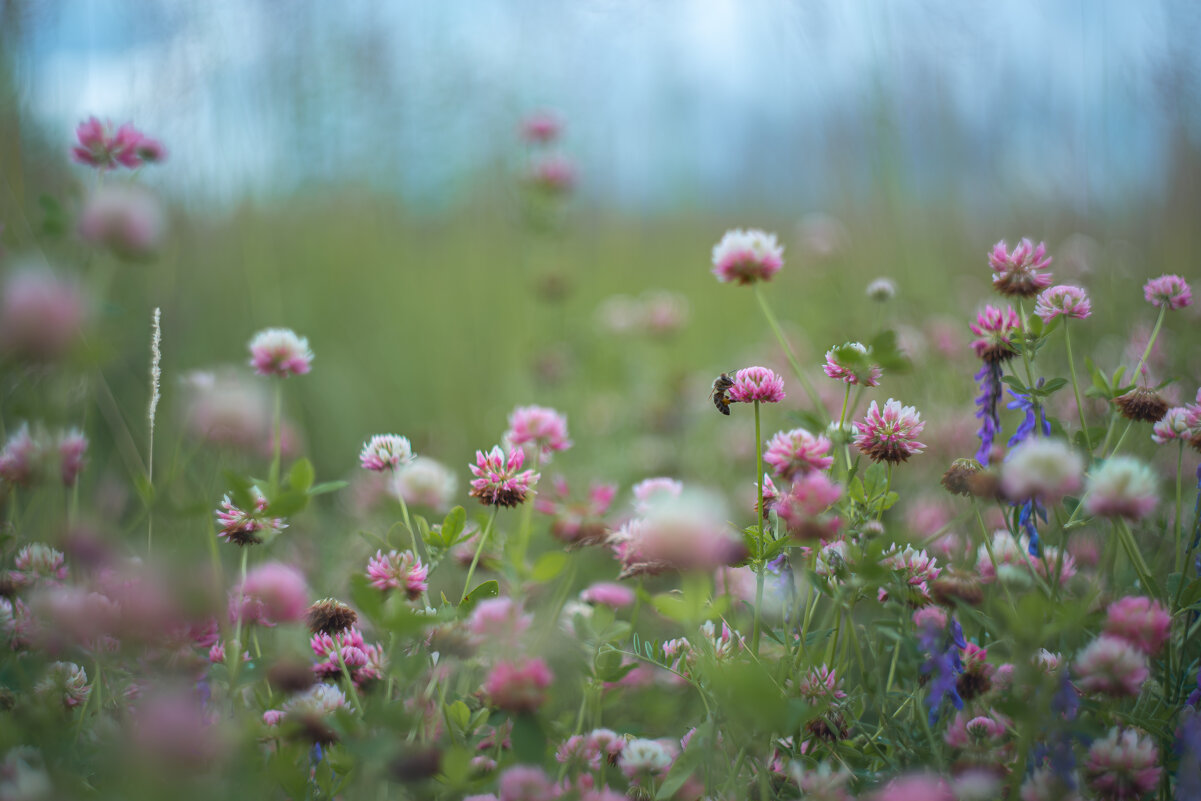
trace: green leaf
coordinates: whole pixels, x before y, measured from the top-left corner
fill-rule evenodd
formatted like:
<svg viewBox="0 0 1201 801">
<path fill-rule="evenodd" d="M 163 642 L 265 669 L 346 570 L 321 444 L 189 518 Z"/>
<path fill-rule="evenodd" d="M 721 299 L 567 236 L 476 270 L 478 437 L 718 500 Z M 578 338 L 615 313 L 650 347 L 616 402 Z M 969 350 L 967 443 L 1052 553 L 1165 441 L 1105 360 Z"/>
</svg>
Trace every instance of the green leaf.
<svg viewBox="0 0 1201 801">
<path fill-rule="evenodd" d="M 712 757 L 711 744 L 713 724 L 710 720 L 695 730 L 687 747 L 676 759 L 655 796 L 656 801 L 666 801 L 671 798 L 703 763 L 707 759 Z"/>
<path fill-rule="evenodd" d="M 553 579 L 563 570 L 567 563 L 567 555 L 562 551 L 550 551 L 539 557 L 534 564 L 531 575 L 534 581 L 543 582 Z"/>
<path fill-rule="evenodd" d="M 1017 378 L 1011 375 L 1005 375 L 1007 376 L 1002 376 L 1001 381 L 1010 387 L 1015 391 L 1022 394 L 1029 394 L 1030 390 Z"/>
<path fill-rule="evenodd" d="M 443 751 L 440 762 L 440 780 L 452 788 L 460 788 L 466 785 L 470 777 L 472 759 L 475 755 L 474 751 L 460 746 L 454 746 Z M 303 797 L 303 787 L 300 793 L 292 793 L 293 797 Z"/>
<path fill-rule="evenodd" d="M 253 511 L 256 507 L 256 500 L 253 490 L 253 483 L 250 478 L 228 470 L 224 470 L 223 475 L 229 488 L 229 495 L 233 504 L 244 511 Z"/>
<path fill-rule="evenodd" d="M 1181 596 L 1178 610 L 1183 610 L 1188 609 L 1201 600 L 1201 579 L 1196 579 L 1187 586 Z"/>
<path fill-rule="evenodd" d="M 652 604 L 658 613 L 671 620 L 682 623 L 690 621 L 690 607 L 681 596 L 671 593 L 660 593 L 652 597 Z"/>
<path fill-rule="evenodd" d="M 487 599 L 499 597 L 499 585 L 497 580 L 493 579 L 481 583 L 471 590 L 460 605 L 460 609 L 466 612 L 471 610 L 481 601 Z"/>
<path fill-rule="evenodd" d="M 466 733 L 470 722 L 471 716 L 470 710 L 462 700 L 457 700 L 452 704 L 445 705 L 445 717 L 458 734 L 462 735 Z"/>
<path fill-rule="evenodd" d="M 306 507 L 309 501 L 309 496 L 301 491 L 289 490 L 284 492 L 270 502 L 264 511 L 264 515 L 276 517 L 289 517 L 298 513 Z"/>
<path fill-rule="evenodd" d="M 1057 391 L 1067 385 L 1068 381 L 1063 378 L 1054 378 L 1045 382 L 1043 386 L 1040 389 L 1042 395 L 1049 395 Z"/>
<path fill-rule="evenodd" d="M 301 458 L 293 464 L 288 477 L 288 483 L 292 490 L 305 493 L 312 487 L 315 477 L 314 469 L 310 461 L 306 458 Z"/>
<path fill-rule="evenodd" d="M 898 346 L 896 333 L 892 330 L 884 330 L 870 341 L 869 346 L 872 359 L 880 366 L 891 373 L 900 374 L 909 372 L 912 368 L 912 364 L 909 358 Z"/>
<path fill-rule="evenodd" d="M 384 597 L 380 591 L 371 585 L 367 577 L 361 573 L 351 575 L 350 582 L 350 595 L 351 599 L 362 615 L 373 621 L 378 619 L 382 612 Z"/>
<path fill-rule="evenodd" d="M 511 734 L 511 740 L 517 761 L 523 763 L 541 763 L 545 755 L 546 745 L 546 736 L 542 729 L 538 718 L 532 715 L 519 715 L 513 719 L 513 726 Z"/>
<path fill-rule="evenodd" d="M 623 664 L 623 655 L 617 650 L 605 648 L 597 652 L 594 662 L 593 674 L 598 681 L 607 682 L 617 682 L 638 665 L 632 663 L 627 665 Z"/>
<path fill-rule="evenodd" d="M 444 518 L 440 531 L 441 547 L 448 548 L 457 543 L 460 535 L 464 529 L 466 521 L 466 510 L 461 506 L 455 506 Z"/>
<path fill-rule="evenodd" d="M 336 480 L 321 483 L 311 487 L 307 493 L 310 497 L 333 492 L 340 490 L 348 486 L 349 482 L 342 480 Z"/>
</svg>

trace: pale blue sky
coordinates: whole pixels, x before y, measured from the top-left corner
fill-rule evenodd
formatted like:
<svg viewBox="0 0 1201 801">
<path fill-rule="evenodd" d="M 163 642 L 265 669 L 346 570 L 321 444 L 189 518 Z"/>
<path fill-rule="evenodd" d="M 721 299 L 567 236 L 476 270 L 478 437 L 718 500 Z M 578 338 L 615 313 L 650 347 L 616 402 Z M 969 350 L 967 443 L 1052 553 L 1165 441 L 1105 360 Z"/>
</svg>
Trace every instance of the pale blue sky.
<svg viewBox="0 0 1201 801">
<path fill-rule="evenodd" d="M 135 123 L 165 140 L 172 153 L 170 190 L 216 201 L 334 181 L 368 181 L 426 205 L 461 197 L 488 167 L 521 163 L 514 126 L 525 111 L 541 107 L 557 108 L 569 124 L 563 148 L 580 162 L 582 193 L 595 200 L 648 209 L 782 204 L 813 209 L 878 192 L 885 178 L 905 192 L 939 192 L 966 202 L 985 202 L 982 193 L 1087 204 L 1156 194 L 1163 181 L 1170 137 L 1182 127 L 1196 137 L 1201 5 L 1187 0 L 1013 0 L 1009 2 L 845 0 L 423 0 L 317 3 L 270 0 L 46 0 L 25 13 L 19 76 L 30 109 L 44 132 L 66 131 L 89 113 Z"/>
</svg>

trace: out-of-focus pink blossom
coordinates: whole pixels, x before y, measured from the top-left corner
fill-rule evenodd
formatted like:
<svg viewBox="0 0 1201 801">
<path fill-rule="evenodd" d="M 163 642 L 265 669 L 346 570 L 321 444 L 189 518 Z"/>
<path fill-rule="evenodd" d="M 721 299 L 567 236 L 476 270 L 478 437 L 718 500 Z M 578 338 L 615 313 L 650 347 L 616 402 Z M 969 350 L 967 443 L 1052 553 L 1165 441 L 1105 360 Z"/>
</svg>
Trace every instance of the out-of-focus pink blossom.
<svg viewBox="0 0 1201 801">
<path fill-rule="evenodd" d="M 757 229 L 744 230 L 736 229 L 728 231 L 713 249 L 712 255 L 713 273 L 720 282 L 736 282 L 743 285 L 770 280 L 783 266 L 783 248 L 777 241 L 776 236 Z"/>
<path fill-rule="evenodd" d="M 314 356 L 308 345 L 308 340 L 295 334 L 291 329 L 271 328 L 257 332 L 248 345 L 251 355 L 250 364 L 259 375 L 283 377 L 306 374 L 310 371 Z"/>
<path fill-rule="evenodd" d="M 239 587 L 234 590 L 230 598 L 231 620 L 241 618 L 244 624 L 253 623 L 268 626 L 302 620 L 309 606 L 309 590 L 304 576 L 297 568 L 277 562 L 267 562 L 251 570 Z"/>
<path fill-rule="evenodd" d="M 568 482 L 561 475 L 553 479 L 550 494 L 543 493 L 534 501 L 537 511 L 552 516 L 551 533 L 558 539 L 570 545 L 585 545 L 598 543 L 607 536 L 609 529 L 602 519 L 617 494 L 617 486 L 613 484 L 595 484 L 590 487 L 587 498 L 581 501 L 571 502 Z"/>
<path fill-rule="evenodd" d="M 1163 768 L 1159 763 L 1159 752 L 1152 738 L 1131 728 L 1121 729 L 1113 727 L 1106 737 L 1094 741 L 1088 750 L 1083 771 L 1086 783 L 1098 799 L 1118 801 L 1133 801 L 1143 798 L 1158 786 Z"/>
<path fill-rule="evenodd" d="M 1192 299 L 1191 289 L 1188 283 L 1179 275 L 1163 275 L 1157 278 L 1151 279 L 1144 285 L 1144 296 L 1146 301 L 1154 306 L 1174 310 L 1178 310 L 1191 305 Z"/>
<path fill-rule="evenodd" d="M 830 507 L 842 496 L 842 488 L 824 472 L 812 471 L 797 478 L 785 493 L 778 496 L 771 508 L 785 525 L 789 533 L 797 539 L 810 540 L 835 537 L 841 523 L 838 517 L 830 513 Z"/>
<path fill-rule="evenodd" d="M 156 163 L 165 159 L 166 151 L 161 143 L 148 137 L 128 122 L 114 132 L 110 122 L 102 122 L 93 115 L 76 128 L 77 145 L 71 147 L 72 157 L 76 162 L 104 170 L 122 166 L 133 169 L 139 167 L 144 163 Z"/>
<path fill-rule="evenodd" d="M 402 466 L 395 474 L 393 486 L 396 493 L 410 506 L 423 506 L 441 512 L 445 511 L 450 506 L 458 487 L 458 481 L 453 471 L 441 463 L 429 457 L 417 456 L 410 462 Z"/>
<path fill-rule="evenodd" d="M 467 624 L 468 631 L 480 638 L 500 644 L 511 644 L 517 641 L 533 622 L 533 616 L 524 612 L 522 605 L 508 596 L 480 601 L 473 610 Z"/>
<path fill-rule="evenodd" d="M 1121 517 L 1130 520 L 1140 520 L 1148 516 L 1155 508 L 1158 497 L 1156 475 L 1147 465 L 1132 457 L 1115 456 L 1107 459 L 1088 476 L 1084 501 L 1085 509 L 1089 514 L 1107 517 Z"/>
<path fill-rule="evenodd" d="M 166 218 L 159 202 L 148 190 L 135 185 L 106 184 L 93 192 L 86 200 L 80 215 L 77 229 L 80 237 L 90 244 L 105 247 L 121 258 L 132 260 L 145 259 L 154 255 L 160 249 L 166 230 Z"/>
<path fill-rule="evenodd" d="M 575 184 L 577 176 L 576 166 L 568 157 L 560 153 L 547 153 L 535 157 L 529 167 L 525 177 L 526 182 L 533 188 L 552 196 L 565 194 L 571 191 Z"/>
<path fill-rule="evenodd" d="M 566 417 L 553 409 L 534 405 L 516 408 L 510 415 L 508 421 L 509 427 L 504 436 L 504 441 L 511 446 L 520 446 L 538 454 L 543 461 L 548 461 L 553 453 L 569 449 L 572 443 L 568 437 Z"/>
<path fill-rule="evenodd" d="M 1123 639 L 1149 656 L 1153 656 L 1160 651 L 1169 639 L 1171 626 L 1171 616 L 1165 607 L 1156 600 L 1143 596 L 1130 596 L 1111 603 L 1107 609 L 1105 633 Z"/>
<path fill-rule="evenodd" d="M 607 606 L 614 609 L 624 608 L 633 604 L 635 600 L 635 592 L 624 585 L 612 582 L 598 582 L 591 585 L 580 593 L 580 599 L 585 602 Z"/>
<path fill-rule="evenodd" d="M 1083 458 L 1063 440 L 1043 438 L 1031 438 L 1019 444 L 1010 454 L 1001 468 L 1001 486 L 1009 500 L 1024 501 L 1034 498 L 1046 504 L 1057 504 L 1065 496 L 1079 490 L 1082 485 L 1084 466 Z"/>
<path fill-rule="evenodd" d="M 27 423 L 23 422 L 9 437 L 0 451 L 0 479 L 18 487 L 29 487 L 42 471 L 45 462 L 46 448 L 40 437 L 35 437 Z"/>
<path fill-rule="evenodd" d="M 883 787 L 868 797 L 871 801 L 956 801 L 949 784 L 942 777 L 926 774 L 913 774 L 892 779 Z"/>
<path fill-rule="evenodd" d="M 521 122 L 521 131 L 523 138 L 528 141 L 540 144 L 546 144 L 558 138 L 562 129 L 562 122 L 559 117 L 550 111 L 543 110 L 532 113 Z"/>
<path fill-rule="evenodd" d="M 88 439 L 79 429 L 72 429 L 60 434 L 58 441 L 58 450 L 61 465 L 60 474 L 63 484 L 69 487 L 74 486 L 83 468 L 85 456 L 88 446 Z"/>
<path fill-rule="evenodd" d="M 679 497 L 684 488 L 682 482 L 669 477 L 656 477 L 643 480 L 633 486 L 632 491 L 634 498 L 634 508 L 640 514 L 647 514 L 656 504 Z"/>
<path fill-rule="evenodd" d="M 525 713 L 533 712 L 544 703 L 547 689 L 553 681 L 553 675 L 545 662 L 540 657 L 516 662 L 502 661 L 496 664 L 487 677 L 484 688 L 493 706 L 510 712 Z"/>
<path fill-rule="evenodd" d="M 146 758 L 147 764 L 164 771 L 180 771 L 196 773 L 208 768 L 226 751 L 226 740 L 218 729 L 215 716 L 206 711 L 195 691 L 172 689 L 152 693 L 138 703 L 129 719 L 130 741 L 140 755 Z"/>
<path fill-rule="evenodd" d="M 798 476 L 814 470 L 827 470 L 833 465 L 833 458 L 830 454 L 831 441 L 823 435 L 814 435 L 804 428 L 798 428 L 789 431 L 777 433 L 770 441 L 763 455 L 763 460 L 773 468 L 776 476 L 790 481 Z"/>
<path fill-rule="evenodd" d="M 1083 693 L 1099 693 L 1114 696 L 1137 696 L 1150 673 L 1146 655 L 1124 639 L 1104 633 L 1081 651 L 1074 663 L 1074 669 L 1079 678 L 1077 684 Z"/>
<path fill-rule="evenodd" d="M 79 340 L 88 319 L 87 303 L 84 296 L 74 282 L 59 277 L 45 269 L 25 268 L 9 273 L 4 279 L 3 298 L 0 302 L 0 351 L 18 359 L 42 362 L 58 360 L 69 353 Z"/>
<path fill-rule="evenodd" d="M 402 589 L 410 600 L 419 599 L 427 589 L 428 568 L 422 564 L 419 558 L 410 551 L 398 551 L 394 549 L 385 554 L 380 549 L 369 561 L 367 568 L 367 576 L 373 586 L 383 591 L 390 589 Z"/>
</svg>

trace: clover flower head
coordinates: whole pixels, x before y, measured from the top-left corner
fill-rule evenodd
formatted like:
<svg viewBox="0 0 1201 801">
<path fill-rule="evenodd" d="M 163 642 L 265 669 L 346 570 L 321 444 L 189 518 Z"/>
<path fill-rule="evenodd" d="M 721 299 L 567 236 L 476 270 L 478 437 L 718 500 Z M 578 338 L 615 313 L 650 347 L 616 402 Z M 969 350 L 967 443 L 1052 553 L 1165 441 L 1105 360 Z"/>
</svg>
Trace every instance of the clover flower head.
<svg viewBox="0 0 1201 801">
<path fill-rule="evenodd" d="M 1046 245 L 1041 242 L 1035 247 L 1029 239 L 1024 238 L 1011 251 L 1007 251 L 1006 243 L 1002 241 L 997 243 L 989 255 L 989 263 L 993 273 L 993 286 L 1002 295 L 1021 297 L 1033 297 L 1051 284 L 1052 275 L 1043 272 L 1052 261 L 1046 254 Z"/>
<path fill-rule="evenodd" d="M 1091 314 L 1091 303 L 1084 289 L 1073 285 L 1056 285 L 1041 292 L 1036 301 L 1034 312 L 1046 325 L 1057 317 L 1062 316 L 1069 319 L 1087 319 Z"/>
<path fill-rule="evenodd" d="M 476 464 L 468 466 L 475 477 L 471 482 L 470 496 L 477 498 L 484 505 L 515 507 L 523 504 L 541 475 L 531 470 L 521 470 L 525 456 L 521 448 L 515 447 L 510 450 L 507 456 L 499 446 L 495 446 L 486 454 L 482 451 L 476 451 Z"/>
<path fill-rule="evenodd" d="M 1163 275 L 1157 278 L 1151 279 L 1144 285 L 1144 296 L 1146 301 L 1154 306 L 1171 310 L 1178 310 L 1191 305 L 1192 301 L 1191 287 L 1180 275 Z"/>
<path fill-rule="evenodd" d="M 915 438 L 924 430 L 925 423 L 913 406 L 903 406 L 899 401 L 889 398 L 882 409 L 872 400 L 863 422 L 855 424 L 857 433 L 853 442 L 859 450 L 876 462 L 884 461 L 894 463 L 906 461 L 909 457 L 924 451 L 926 446 Z"/>
</svg>

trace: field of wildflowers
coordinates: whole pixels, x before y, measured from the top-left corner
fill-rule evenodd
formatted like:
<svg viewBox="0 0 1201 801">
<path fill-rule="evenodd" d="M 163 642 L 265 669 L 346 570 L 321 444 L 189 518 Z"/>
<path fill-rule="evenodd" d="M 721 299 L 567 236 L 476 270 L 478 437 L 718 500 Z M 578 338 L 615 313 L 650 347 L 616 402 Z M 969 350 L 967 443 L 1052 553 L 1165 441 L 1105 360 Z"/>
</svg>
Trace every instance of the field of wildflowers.
<svg viewBox="0 0 1201 801">
<path fill-rule="evenodd" d="M 354 196 L 210 219 L 165 206 L 138 180 L 143 170 L 171 171 L 170 149 L 133 125 L 87 119 L 61 153 L 65 189 L 48 188 L 39 209 L 6 207 L 0 297 L 2 449 L 0 453 L 0 800 L 70 798 L 500 799 L 790 799 L 903 801 L 1201 799 L 1201 576 L 1201 400 L 1195 260 L 1149 243 L 1133 257 L 1067 239 L 1061 249 L 974 224 L 952 235 L 921 226 L 853 239 L 829 217 L 775 234 L 703 218 L 651 228 L 629 219 L 572 217 L 573 165 L 558 149 L 561 121 L 538 113 L 521 127 L 529 159 L 513 204 L 480 200 L 469 225 L 408 218 L 377 199 Z"/>
</svg>

